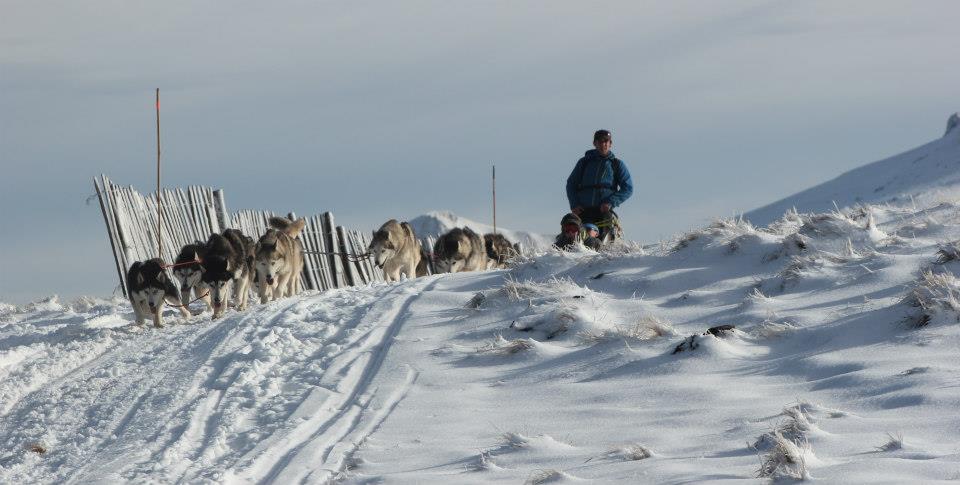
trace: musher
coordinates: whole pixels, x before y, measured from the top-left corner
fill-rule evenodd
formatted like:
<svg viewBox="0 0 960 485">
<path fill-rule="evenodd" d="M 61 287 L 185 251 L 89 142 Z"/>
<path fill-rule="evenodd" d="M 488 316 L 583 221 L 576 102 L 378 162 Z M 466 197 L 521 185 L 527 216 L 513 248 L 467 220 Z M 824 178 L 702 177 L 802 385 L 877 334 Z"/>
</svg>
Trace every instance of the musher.
<svg viewBox="0 0 960 485">
<path fill-rule="evenodd" d="M 583 223 L 595 224 L 600 230 L 599 239 L 604 242 L 622 238 L 622 229 L 617 214 L 612 210 L 624 202 L 632 195 L 633 189 L 631 176 L 625 163 L 617 158 L 612 151 L 612 136 L 609 130 L 597 130 L 594 135 L 593 145 L 595 149 L 587 151 L 577 163 L 567 180 L 566 190 L 571 212 L 579 216 Z"/>
</svg>

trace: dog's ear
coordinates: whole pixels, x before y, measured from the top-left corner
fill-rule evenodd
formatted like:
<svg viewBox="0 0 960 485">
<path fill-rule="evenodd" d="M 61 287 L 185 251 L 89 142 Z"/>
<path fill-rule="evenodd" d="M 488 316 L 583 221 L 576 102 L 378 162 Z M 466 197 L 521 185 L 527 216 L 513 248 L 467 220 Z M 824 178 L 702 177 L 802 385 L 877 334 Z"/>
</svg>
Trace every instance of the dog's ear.
<svg viewBox="0 0 960 485">
<path fill-rule="evenodd" d="M 228 258 L 226 261 L 226 270 L 227 272 L 231 272 L 233 271 L 232 258 Z"/>
<path fill-rule="evenodd" d="M 194 261 L 199 261 L 200 259 L 200 257 L 197 251 L 195 250 L 193 254 L 193 257 Z"/>
<path fill-rule="evenodd" d="M 164 271 L 159 271 L 155 277 L 157 282 L 163 282 L 164 281 L 165 273 Z"/>
<path fill-rule="evenodd" d="M 143 285 L 145 281 L 145 279 L 142 273 L 138 272 L 136 275 L 135 279 L 136 279 L 138 285 Z"/>
</svg>

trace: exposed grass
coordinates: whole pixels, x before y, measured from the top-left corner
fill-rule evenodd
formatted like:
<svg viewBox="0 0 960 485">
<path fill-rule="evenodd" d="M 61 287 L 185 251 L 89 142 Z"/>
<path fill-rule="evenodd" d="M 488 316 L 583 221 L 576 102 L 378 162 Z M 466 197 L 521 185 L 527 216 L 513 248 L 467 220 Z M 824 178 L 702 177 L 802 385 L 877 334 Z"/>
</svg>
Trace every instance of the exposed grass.
<svg viewBox="0 0 960 485">
<path fill-rule="evenodd" d="M 807 457 L 812 455 L 812 449 L 807 439 L 806 435 L 816 428 L 809 413 L 815 409 L 819 409 L 819 406 L 801 401 L 784 408 L 780 415 L 785 418 L 776 424 L 774 430 L 761 436 L 751 447 L 760 453 L 760 465 L 755 476 L 762 478 L 804 480 L 809 479 Z"/>
<path fill-rule="evenodd" d="M 518 433 L 510 432 L 503 432 L 499 437 L 499 447 L 503 449 L 508 449 L 523 448 L 529 446 L 529 438 Z"/>
<path fill-rule="evenodd" d="M 505 296 L 510 300 L 515 301 L 528 301 L 536 299 L 561 299 L 576 296 L 582 297 L 583 294 L 590 291 L 578 285 L 568 278 L 552 278 L 543 282 L 529 281 L 520 281 L 510 278 L 506 278 L 505 283 L 498 292 Z"/>
<path fill-rule="evenodd" d="M 903 438 L 902 434 L 898 433 L 895 435 L 890 433 L 886 433 L 888 438 L 887 442 L 880 446 L 876 447 L 877 450 L 881 452 L 887 452 L 899 450 L 903 448 Z"/>
<path fill-rule="evenodd" d="M 486 295 L 482 292 L 478 292 L 465 304 L 465 308 L 476 309 L 480 308 L 486 299 Z"/>
<path fill-rule="evenodd" d="M 520 339 L 508 340 L 498 333 L 492 341 L 477 349 L 477 353 L 491 355 L 503 355 L 503 356 L 516 354 L 533 348 L 533 343 L 528 339 Z"/>
<path fill-rule="evenodd" d="M 784 408 L 779 415 L 785 417 L 775 425 L 773 430 L 760 436 L 750 447 L 757 450 L 762 450 L 776 444 L 776 437 L 780 436 L 792 441 L 798 441 L 804 439 L 806 434 L 815 428 L 807 410 L 813 405 L 800 402 Z"/>
<path fill-rule="evenodd" d="M 581 332 L 576 336 L 584 343 L 590 344 L 617 339 L 648 340 L 675 335 L 676 333 L 672 326 L 656 317 L 650 316 L 641 317 L 637 322 L 626 325 L 618 325 L 613 328 L 600 331 L 588 332 Z"/>
<path fill-rule="evenodd" d="M 905 323 L 910 327 L 915 328 L 926 326 L 936 315 L 947 314 L 954 320 L 960 320 L 960 281 L 949 272 L 936 272 L 925 270 L 914 286 L 902 300 L 901 303 L 918 310 L 914 314 L 907 318 Z"/>
<path fill-rule="evenodd" d="M 653 456 L 653 453 L 646 447 L 638 443 L 634 443 L 623 446 L 611 448 L 606 452 L 598 457 L 610 460 L 625 461 L 637 461 L 649 458 Z"/>
<path fill-rule="evenodd" d="M 767 262 L 775 260 L 785 256 L 797 256 L 807 251 L 810 246 L 810 238 L 798 233 L 793 233 L 784 237 L 778 250 L 768 254 L 763 257 L 762 261 Z"/>
<path fill-rule="evenodd" d="M 823 261 L 821 256 L 816 254 L 810 254 L 801 256 L 792 256 L 789 263 L 777 276 L 781 281 L 779 286 L 780 292 L 785 291 L 787 287 L 796 285 L 803 279 L 806 273 L 818 270 L 823 267 Z"/>
<path fill-rule="evenodd" d="M 524 483 L 524 485 L 538 485 L 562 480 L 566 477 L 562 472 L 554 469 L 543 469 L 541 470 L 535 470 Z"/>
<path fill-rule="evenodd" d="M 769 318 L 752 329 L 752 333 L 757 337 L 763 339 L 772 339 L 779 338 L 791 332 L 795 331 L 798 327 L 787 321 L 778 321 L 772 318 Z"/>
<path fill-rule="evenodd" d="M 725 245 L 730 253 L 739 251 L 742 237 L 755 235 L 759 232 L 752 224 L 741 218 L 723 218 L 715 221 L 708 227 L 693 231 L 680 236 L 673 244 L 669 252 L 674 253 L 682 250 L 688 247 L 695 241 L 702 239 L 706 241 L 705 245 Z"/>
<path fill-rule="evenodd" d="M 956 241 L 940 245 L 938 250 L 936 264 L 944 264 L 953 261 L 960 260 L 960 241 Z"/>
<path fill-rule="evenodd" d="M 800 480 L 806 480 L 809 476 L 805 455 L 811 452 L 810 444 L 803 438 L 791 440 L 776 432 L 773 436 L 773 447 L 760 457 L 760 466 L 755 475 L 760 478 L 770 478 L 775 480 L 785 478 Z"/>
<path fill-rule="evenodd" d="M 833 211 L 828 213 L 815 214 L 803 217 L 803 223 L 798 232 L 806 236 L 827 238 L 846 237 L 853 233 L 860 232 L 864 230 L 857 222 L 838 211 Z"/>
</svg>

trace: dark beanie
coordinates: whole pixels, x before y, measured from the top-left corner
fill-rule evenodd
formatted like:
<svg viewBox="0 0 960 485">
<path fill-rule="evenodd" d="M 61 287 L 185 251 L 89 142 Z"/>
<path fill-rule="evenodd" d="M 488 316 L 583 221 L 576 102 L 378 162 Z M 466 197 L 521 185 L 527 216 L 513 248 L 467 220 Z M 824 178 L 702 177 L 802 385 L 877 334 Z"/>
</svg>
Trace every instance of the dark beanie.
<svg viewBox="0 0 960 485">
<path fill-rule="evenodd" d="M 568 224 L 574 224 L 581 227 L 582 221 L 580 217 L 573 213 L 569 213 L 562 217 L 561 223 L 561 227 Z"/>
</svg>

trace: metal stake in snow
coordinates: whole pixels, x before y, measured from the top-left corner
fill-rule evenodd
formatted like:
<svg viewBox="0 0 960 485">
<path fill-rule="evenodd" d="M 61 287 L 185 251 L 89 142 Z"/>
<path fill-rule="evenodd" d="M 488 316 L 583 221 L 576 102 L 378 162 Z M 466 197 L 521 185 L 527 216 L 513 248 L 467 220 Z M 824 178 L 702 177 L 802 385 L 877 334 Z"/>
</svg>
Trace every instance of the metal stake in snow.
<svg viewBox="0 0 960 485">
<path fill-rule="evenodd" d="M 157 135 L 157 190 L 156 194 L 157 202 L 157 231 L 158 253 L 158 258 L 162 258 L 161 220 L 161 196 L 160 192 L 161 176 L 161 155 L 160 134 L 159 87 L 156 90 L 156 113 Z"/>
<path fill-rule="evenodd" d="M 493 233 L 495 234 L 497 233 L 496 226 L 496 174 L 495 165 L 493 165 L 492 178 L 492 184 L 493 206 Z"/>
</svg>

